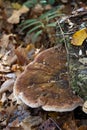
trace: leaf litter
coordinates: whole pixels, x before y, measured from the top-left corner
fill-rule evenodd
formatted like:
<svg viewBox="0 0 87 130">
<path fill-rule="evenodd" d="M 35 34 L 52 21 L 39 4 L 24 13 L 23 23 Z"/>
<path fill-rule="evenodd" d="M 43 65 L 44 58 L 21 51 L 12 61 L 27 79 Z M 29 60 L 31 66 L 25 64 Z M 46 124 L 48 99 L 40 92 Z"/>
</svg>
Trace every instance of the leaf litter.
<svg viewBox="0 0 87 130">
<path fill-rule="evenodd" d="M 39 42 L 35 44 L 39 46 L 39 52 L 38 49 L 34 47 L 36 46 L 30 47 L 31 43 L 30 39 L 26 39 L 26 36 L 23 36 L 19 35 L 19 33 L 20 29 L 15 25 L 19 23 L 21 18 L 26 18 L 26 13 L 31 10 L 24 8 L 23 9 L 23 10 L 16 12 L 13 8 L 19 9 L 18 10 L 22 7 L 18 8 L 14 7 L 17 5 L 15 4 L 14 3 L 13 7 L 9 1 L 4 2 L 1 0 L 0 3 L 0 15 L 1 13 L 0 20 L 0 129 L 3 130 L 86 130 L 87 128 L 87 115 L 86 117 L 85 124 L 82 120 L 84 119 L 77 119 L 74 111 L 65 113 L 47 112 L 42 110 L 41 107 L 38 111 L 38 108 L 33 110 L 25 105 L 21 103 L 17 103 L 15 98 L 13 94 L 13 89 L 14 83 L 16 79 L 24 70 L 27 64 L 34 60 L 37 54 L 38 55 L 41 50 L 42 52 L 45 48 L 46 49 L 41 43 L 41 41 L 37 41 Z M 71 33 L 72 31 L 72 26 L 73 28 L 75 23 L 71 22 L 72 17 L 76 17 L 77 18 L 79 10 L 80 11 L 82 11 L 82 14 L 85 14 L 84 7 L 80 8 L 82 9 L 78 9 L 75 11 L 71 13 L 75 14 L 69 19 L 68 20 L 70 31 Z M 86 61 L 84 57 L 80 57 L 78 61 L 82 64 L 86 65 Z M 32 12 L 31 14 L 32 16 L 34 12 L 35 14 L 35 8 L 37 11 L 38 6 L 36 6 Z M 77 44 L 82 45 L 81 41 L 85 41 L 86 36 Z M 85 106 L 87 106 L 87 103 L 85 102 L 83 107 L 87 113 Z M 84 115 L 84 114 L 81 110 L 79 116 Z M 24 38 L 26 42 L 27 40 L 26 46 L 23 40 Z M 11 13 L 11 10 L 13 10 L 13 16 Z M 68 2 L 66 1 L 61 1 L 66 3 Z M 85 16 L 83 20 L 87 19 Z M 49 7 L 50 10 L 53 7 Z M 74 37 L 77 38 L 77 37 L 78 36 Z M 82 31 L 78 32 L 79 33 Z M 77 31 L 78 29 L 75 32 Z"/>
</svg>

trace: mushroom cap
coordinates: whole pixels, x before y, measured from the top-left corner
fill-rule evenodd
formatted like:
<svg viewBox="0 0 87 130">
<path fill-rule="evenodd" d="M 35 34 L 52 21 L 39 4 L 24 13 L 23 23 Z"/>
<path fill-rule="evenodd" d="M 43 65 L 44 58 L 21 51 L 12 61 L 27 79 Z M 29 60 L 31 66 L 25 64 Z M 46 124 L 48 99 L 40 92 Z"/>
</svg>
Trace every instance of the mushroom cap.
<svg viewBox="0 0 87 130">
<path fill-rule="evenodd" d="M 53 111 L 60 112 L 71 111 L 75 109 L 77 107 L 82 105 L 83 103 L 82 99 L 73 93 L 70 86 L 69 85 L 69 80 L 68 76 L 66 63 L 67 61 L 66 52 L 65 48 L 61 45 L 58 46 L 54 47 L 53 47 L 42 52 L 37 56 L 36 57 L 34 61 L 27 65 L 24 72 L 18 77 L 15 83 L 14 88 L 14 94 L 16 97 L 17 98 L 21 100 L 27 105 L 30 107 L 34 108 L 41 107 L 45 110 L 48 111 Z"/>
</svg>

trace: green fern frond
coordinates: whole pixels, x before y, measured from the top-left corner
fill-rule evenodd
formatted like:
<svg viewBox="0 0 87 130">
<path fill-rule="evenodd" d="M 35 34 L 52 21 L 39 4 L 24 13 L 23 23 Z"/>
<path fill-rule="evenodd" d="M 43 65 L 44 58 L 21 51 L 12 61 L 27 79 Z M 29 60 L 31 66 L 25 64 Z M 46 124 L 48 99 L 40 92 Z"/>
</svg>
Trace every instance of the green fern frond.
<svg viewBox="0 0 87 130">
<path fill-rule="evenodd" d="M 43 31 L 41 30 L 39 31 L 37 31 L 34 35 L 32 39 L 33 44 L 34 43 L 39 35 L 41 35 Z"/>
<path fill-rule="evenodd" d="M 28 0 L 26 3 L 25 1 L 23 5 L 29 8 L 34 7 L 38 2 L 38 0 Z"/>
<path fill-rule="evenodd" d="M 21 30 L 22 31 L 23 31 L 28 28 L 34 25 L 34 26 L 41 25 L 43 24 L 39 21 L 34 21 L 36 22 L 33 22 L 24 26 Z"/>
<path fill-rule="evenodd" d="M 56 27 L 56 22 L 48 24 L 47 23 L 47 27 Z"/>
<path fill-rule="evenodd" d="M 26 20 L 19 25 L 19 26 L 23 26 L 27 24 L 29 24 L 33 22 L 36 22 L 38 20 L 36 19 L 29 19 L 27 20 Z"/>
<path fill-rule="evenodd" d="M 31 30 L 26 33 L 29 34 L 33 32 L 42 27 L 42 25 L 38 25 L 38 26 L 33 27 Z"/>
<path fill-rule="evenodd" d="M 55 3 L 55 0 L 48 0 L 48 2 L 51 6 L 52 5 Z"/>
<path fill-rule="evenodd" d="M 47 4 L 47 0 L 40 0 L 40 4 L 45 5 Z"/>
<path fill-rule="evenodd" d="M 58 14 L 54 14 L 56 15 L 53 15 L 49 17 L 48 16 L 48 20 L 54 19 L 54 18 L 58 17 Z"/>
</svg>

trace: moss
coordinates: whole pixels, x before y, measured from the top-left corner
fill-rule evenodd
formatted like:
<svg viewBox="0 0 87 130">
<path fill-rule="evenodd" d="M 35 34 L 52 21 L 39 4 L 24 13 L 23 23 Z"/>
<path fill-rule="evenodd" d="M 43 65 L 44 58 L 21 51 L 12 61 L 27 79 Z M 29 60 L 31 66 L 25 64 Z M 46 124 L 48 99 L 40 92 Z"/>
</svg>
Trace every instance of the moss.
<svg viewBox="0 0 87 130">
<path fill-rule="evenodd" d="M 78 56 L 78 58 L 73 55 L 70 54 L 74 54 L 75 50 L 76 51 L 74 47 L 73 49 L 72 46 L 69 51 L 70 56 L 69 59 L 69 68 L 70 80 L 70 84 L 74 92 L 79 95 L 79 96 L 85 100 L 87 100 L 87 67 L 79 62 L 79 55 Z M 77 51 L 76 53 L 78 54 L 77 52 L 78 52 L 78 48 Z"/>
</svg>

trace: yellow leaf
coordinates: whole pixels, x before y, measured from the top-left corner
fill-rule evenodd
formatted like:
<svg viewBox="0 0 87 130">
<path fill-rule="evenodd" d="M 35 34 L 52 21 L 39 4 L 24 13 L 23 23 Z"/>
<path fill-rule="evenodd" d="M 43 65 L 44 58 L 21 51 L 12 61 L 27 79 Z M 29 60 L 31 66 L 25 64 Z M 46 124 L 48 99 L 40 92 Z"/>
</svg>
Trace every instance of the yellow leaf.
<svg viewBox="0 0 87 130">
<path fill-rule="evenodd" d="M 17 10 L 18 10 L 22 7 L 19 3 L 15 2 L 17 3 L 12 3 L 12 7 Z"/>
<path fill-rule="evenodd" d="M 87 28 L 84 28 L 78 31 L 73 34 L 71 44 L 75 45 L 76 46 L 80 46 L 84 43 L 83 42 L 87 37 Z"/>
<path fill-rule="evenodd" d="M 24 49 L 29 52 L 30 51 L 33 49 L 35 49 L 35 48 L 34 44 L 30 43 L 32 44 L 28 44 L 26 48 Z"/>
</svg>

